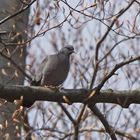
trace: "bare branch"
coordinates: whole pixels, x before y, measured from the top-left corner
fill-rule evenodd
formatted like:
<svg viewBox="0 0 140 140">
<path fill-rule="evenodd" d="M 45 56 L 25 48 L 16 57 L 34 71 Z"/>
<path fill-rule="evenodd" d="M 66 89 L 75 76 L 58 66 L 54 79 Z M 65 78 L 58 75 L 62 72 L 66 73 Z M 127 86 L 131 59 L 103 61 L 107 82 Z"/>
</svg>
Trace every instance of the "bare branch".
<svg viewBox="0 0 140 140">
<path fill-rule="evenodd" d="M 33 102 L 38 100 L 45 101 L 57 102 L 66 103 L 66 102 L 63 97 L 65 96 L 69 99 L 71 103 L 83 103 L 84 99 L 88 97 L 88 93 L 91 92 L 92 92 L 92 90 L 82 89 L 71 89 L 55 90 L 45 87 L 38 87 L 30 86 L 32 87 L 24 86 L 6 86 L 0 85 L 0 98 L 6 99 L 7 101 L 11 101 L 11 102 L 22 97 L 23 97 L 25 103 L 33 103 Z M 117 104 L 123 107 L 125 107 L 127 108 L 130 104 L 134 103 L 135 104 L 140 104 L 140 90 L 124 91 L 117 91 L 109 90 L 105 90 L 98 93 L 96 94 L 92 100 L 89 101 L 95 103 L 93 104 L 100 103 L 112 103 Z"/>
<path fill-rule="evenodd" d="M 138 56 L 134 58 L 132 57 L 129 59 L 125 61 L 115 65 L 115 66 L 111 71 L 108 75 L 107 73 L 107 75 L 98 86 L 98 90 L 100 90 L 108 79 L 114 75 L 114 74 L 117 70 L 125 65 L 126 65 L 135 61 L 138 60 L 140 61 L 140 56 Z"/>
<path fill-rule="evenodd" d="M 15 67 L 16 68 L 25 76 L 30 80 L 32 80 L 32 79 L 21 67 L 17 64 L 15 62 L 11 57 L 6 55 L 1 51 L 0 50 L 0 55 L 10 61 Z"/>
<path fill-rule="evenodd" d="M 92 104 L 88 104 L 88 106 L 91 110 L 93 113 L 94 114 L 95 114 L 102 123 L 105 128 L 106 131 L 110 136 L 112 140 L 117 140 L 116 135 L 115 137 L 115 132 L 112 128 L 107 121 L 104 116 L 96 106 L 91 103 Z"/>
<path fill-rule="evenodd" d="M 20 7 L 22 8 L 13 14 L 6 17 L 0 21 L 0 25 L 4 23 L 10 19 L 18 15 L 29 8 L 36 0 L 31 1 L 27 6 L 27 3 L 25 7 Z"/>
<path fill-rule="evenodd" d="M 98 58 L 99 54 L 99 49 L 101 46 L 101 45 L 106 38 L 109 33 L 114 25 L 117 19 L 127 11 L 135 1 L 136 0 L 132 0 L 134 1 L 131 1 L 130 5 L 129 3 L 128 6 L 124 9 L 122 9 L 119 13 L 113 20 L 111 24 L 108 28 L 106 32 L 105 32 L 103 36 L 97 43 L 95 51 L 95 65 L 93 75 L 90 86 L 90 88 L 93 88 L 94 83 L 97 76 L 98 69 L 99 65 L 98 60 L 99 62 Z"/>
</svg>

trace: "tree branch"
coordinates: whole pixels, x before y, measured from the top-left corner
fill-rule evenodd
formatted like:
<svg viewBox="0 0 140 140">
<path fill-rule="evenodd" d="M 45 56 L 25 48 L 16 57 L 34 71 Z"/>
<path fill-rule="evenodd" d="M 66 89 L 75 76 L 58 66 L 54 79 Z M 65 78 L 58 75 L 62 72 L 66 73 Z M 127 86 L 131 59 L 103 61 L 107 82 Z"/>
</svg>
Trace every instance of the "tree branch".
<svg viewBox="0 0 140 140">
<path fill-rule="evenodd" d="M 110 126 L 108 122 L 105 118 L 104 116 L 96 106 L 91 104 L 88 104 L 89 107 L 93 113 L 94 114 L 95 114 L 102 123 L 105 128 L 106 131 L 110 136 L 112 140 L 117 140 L 116 135 L 115 137 L 115 132 L 111 126 Z"/>
<path fill-rule="evenodd" d="M 21 99 L 19 98 L 23 97 L 25 103 L 25 107 L 27 106 L 26 104 L 31 103 L 38 100 L 45 101 L 57 102 L 66 103 L 66 100 L 63 98 L 66 97 L 72 103 L 83 103 L 84 99 L 89 97 L 88 93 L 91 92 L 92 92 L 93 89 L 89 91 L 90 90 L 84 89 L 59 89 L 61 90 L 52 89 L 45 87 L 38 87 L 30 86 L 32 87 L 24 86 L 6 86 L 0 85 L 0 98 L 6 99 L 8 101 L 12 102 L 17 99 Z M 110 89 L 108 90 L 102 90 L 100 93 L 96 94 L 95 95 L 89 102 L 96 104 L 97 103 L 112 103 L 117 104 L 125 108 L 129 107 L 129 105 L 133 103 L 136 104 L 140 104 L 140 90 L 133 90 L 115 91 Z"/>
<path fill-rule="evenodd" d="M 135 58 L 131 57 L 127 60 L 115 65 L 114 67 L 110 72 L 110 73 L 105 76 L 105 77 L 98 86 L 98 90 L 100 90 L 104 85 L 108 79 L 112 77 L 117 70 L 122 67 L 133 62 L 138 61 L 140 60 L 140 56 L 136 56 L 138 57 L 133 57 Z"/>
<path fill-rule="evenodd" d="M 34 0 L 32 1 L 24 7 L 20 7 L 22 8 L 20 9 L 16 12 L 13 14 L 8 16 L 1 20 L 0 21 L 0 25 L 4 23 L 10 19 L 18 15 L 29 8 L 36 0 Z"/>
</svg>

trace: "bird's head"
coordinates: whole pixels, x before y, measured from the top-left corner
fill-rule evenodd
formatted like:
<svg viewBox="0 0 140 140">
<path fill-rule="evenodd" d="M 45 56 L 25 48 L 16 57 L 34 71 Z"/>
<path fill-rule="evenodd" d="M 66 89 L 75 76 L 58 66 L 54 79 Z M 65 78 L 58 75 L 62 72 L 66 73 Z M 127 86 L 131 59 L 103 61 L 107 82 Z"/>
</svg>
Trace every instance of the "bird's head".
<svg viewBox="0 0 140 140">
<path fill-rule="evenodd" d="M 66 53 L 64 54 L 71 55 L 73 52 L 74 54 L 74 47 L 72 45 L 68 45 L 64 47 L 59 51 L 62 53 Z"/>
</svg>

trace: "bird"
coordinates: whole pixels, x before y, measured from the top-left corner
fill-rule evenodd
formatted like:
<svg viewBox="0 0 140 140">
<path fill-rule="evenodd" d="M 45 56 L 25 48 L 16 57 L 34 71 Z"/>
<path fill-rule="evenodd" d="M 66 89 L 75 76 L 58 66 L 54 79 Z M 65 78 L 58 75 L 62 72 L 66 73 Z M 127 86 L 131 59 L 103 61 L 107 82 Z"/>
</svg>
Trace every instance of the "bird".
<svg viewBox="0 0 140 140">
<path fill-rule="evenodd" d="M 58 53 L 46 56 L 46 57 L 39 66 L 36 74 L 35 75 L 34 79 L 32 80 L 31 85 L 36 86 L 52 86 L 56 87 L 63 84 L 63 83 L 66 79 L 69 72 L 70 66 L 70 57 L 73 52 L 74 54 L 74 47 L 71 45 L 66 45 L 66 46 L 59 50 Z"/>
<path fill-rule="evenodd" d="M 72 53 L 75 53 L 74 48 L 72 45 L 67 45 L 61 49 L 56 53 L 51 55 L 47 55 L 43 61 L 42 61 L 38 67 L 34 77 L 33 78 L 30 84 L 32 86 L 50 86 L 56 88 L 61 85 L 63 84 L 63 83 L 66 79 L 68 75 L 70 67 L 70 57 Z M 31 100 L 23 100 L 22 105 L 25 107 L 29 108 L 34 104 L 35 100 L 33 99 Z"/>
</svg>

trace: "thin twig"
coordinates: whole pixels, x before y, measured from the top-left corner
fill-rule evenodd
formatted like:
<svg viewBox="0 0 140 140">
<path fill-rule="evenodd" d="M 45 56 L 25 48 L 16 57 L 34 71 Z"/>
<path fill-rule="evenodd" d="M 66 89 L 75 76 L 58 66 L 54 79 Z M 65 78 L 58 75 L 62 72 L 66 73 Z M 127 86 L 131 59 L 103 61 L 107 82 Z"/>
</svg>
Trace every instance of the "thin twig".
<svg viewBox="0 0 140 140">
<path fill-rule="evenodd" d="M 4 23 L 10 19 L 18 15 L 29 8 L 36 0 L 31 1 L 28 5 L 27 5 L 19 10 L 13 14 L 8 16 L 1 20 L 0 21 L 0 25 Z"/>
<path fill-rule="evenodd" d="M 138 57 L 132 58 L 132 57 L 129 59 L 125 61 L 115 65 L 113 69 L 111 70 L 109 74 L 107 74 L 107 75 L 101 82 L 98 86 L 98 90 L 100 90 L 108 79 L 113 76 L 116 71 L 120 68 L 126 65 L 135 61 L 140 60 L 140 56 L 136 56 Z"/>
<path fill-rule="evenodd" d="M 17 64 L 15 62 L 12 58 L 8 56 L 3 53 L 1 52 L 3 51 L 0 51 L 0 55 L 10 61 L 22 74 L 30 80 L 32 80 L 32 79 L 21 67 Z"/>
</svg>

